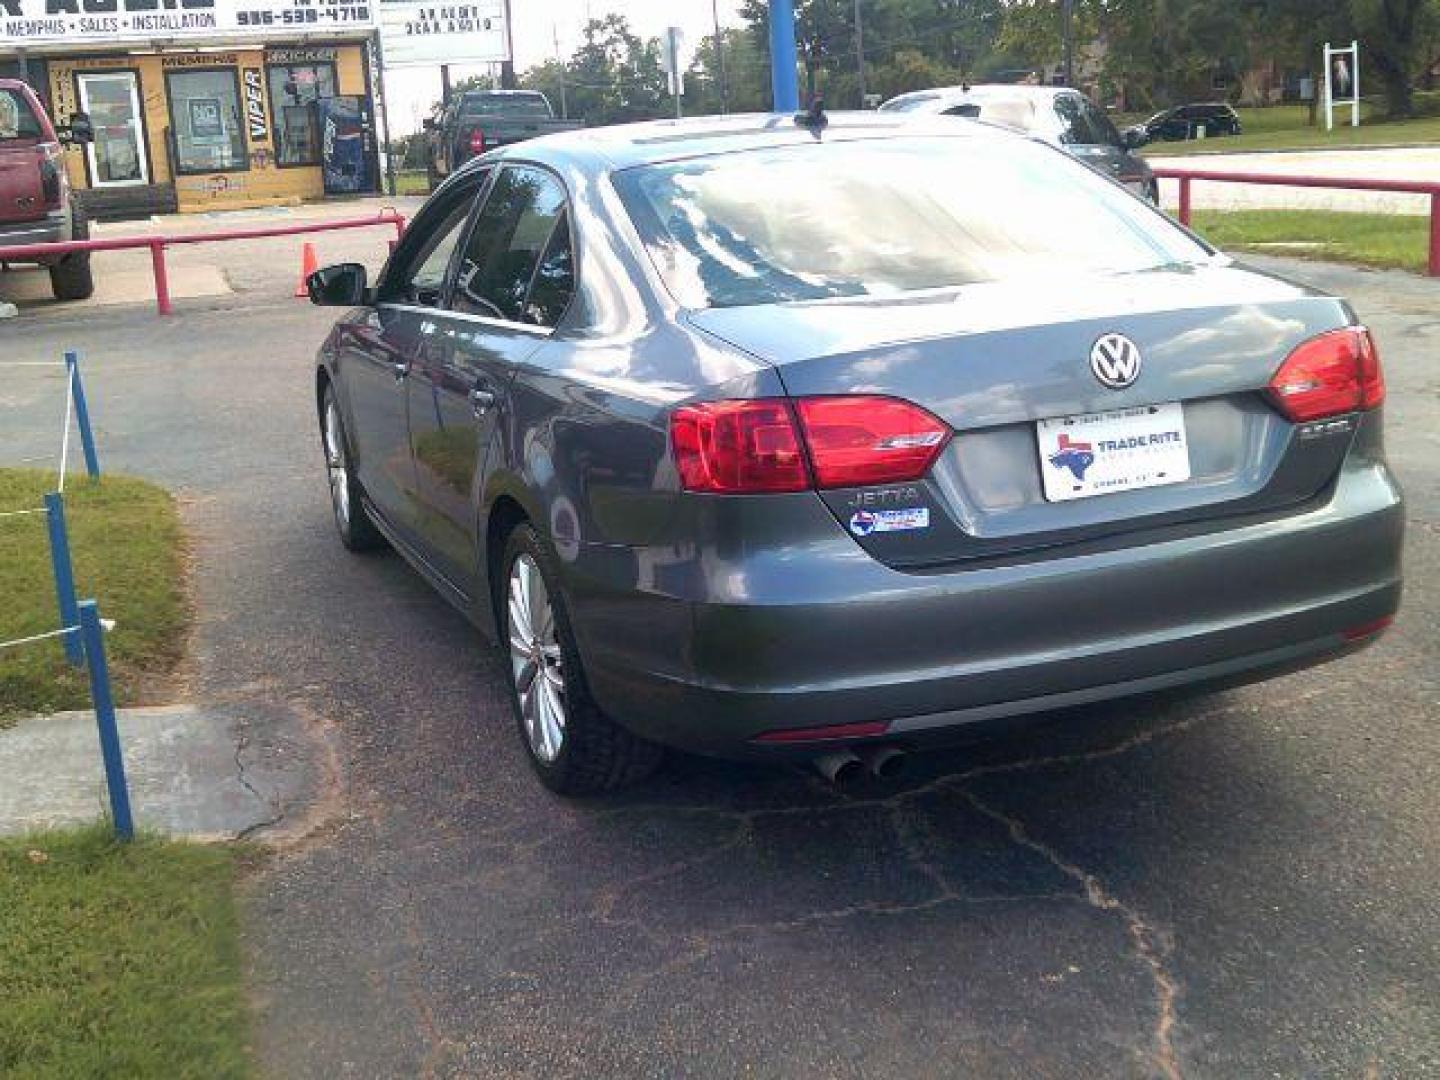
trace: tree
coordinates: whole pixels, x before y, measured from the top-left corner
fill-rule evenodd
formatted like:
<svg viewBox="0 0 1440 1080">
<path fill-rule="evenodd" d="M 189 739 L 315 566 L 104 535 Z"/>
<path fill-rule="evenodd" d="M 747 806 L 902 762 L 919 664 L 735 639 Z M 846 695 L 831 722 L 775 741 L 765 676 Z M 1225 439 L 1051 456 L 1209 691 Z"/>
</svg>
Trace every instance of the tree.
<svg viewBox="0 0 1440 1080">
<path fill-rule="evenodd" d="M 1434 0 L 1350 0 L 1348 7 L 1355 38 L 1360 42 L 1362 71 L 1367 60 L 1384 84 L 1388 115 L 1391 119 L 1413 116 L 1413 89 L 1425 52 L 1421 45 L 1440 17 L 1440 5 Z"/>
</svg>

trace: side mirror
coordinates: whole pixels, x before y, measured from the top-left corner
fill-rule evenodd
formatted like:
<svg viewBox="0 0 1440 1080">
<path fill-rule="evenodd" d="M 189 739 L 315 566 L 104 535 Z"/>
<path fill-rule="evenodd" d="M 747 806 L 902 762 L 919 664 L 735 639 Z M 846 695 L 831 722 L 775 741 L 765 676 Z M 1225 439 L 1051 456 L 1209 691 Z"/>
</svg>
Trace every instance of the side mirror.
<svg viewBox="0 0 1440 1080">
<path fill-rule="evenodd" d="M 318 269 L 306 279 L 309 297 L 312 303 L 318 306 L 330 306 L 353 307 L 366 303 L 367 272 L 364 266 L 358 263 L 342 263 Z"/>
<path fill-rule="evenodd" d="M 90 119 L 86 113 L 80 112 L 73 112 L 70 117 L 69 125 L 63 132 L 64 141 L 80 144 L 90 143 L 94 141 L 94 130 Z"/>
<path fill-rule="evenodd" d="M 1137 149 L 1145 145 L 1150 141 L 1148 133 L 1143 125 L 1136 125 L 1125 129 L 1122 133 L 1122 146 L 1128 150 Z"/>
</svg>

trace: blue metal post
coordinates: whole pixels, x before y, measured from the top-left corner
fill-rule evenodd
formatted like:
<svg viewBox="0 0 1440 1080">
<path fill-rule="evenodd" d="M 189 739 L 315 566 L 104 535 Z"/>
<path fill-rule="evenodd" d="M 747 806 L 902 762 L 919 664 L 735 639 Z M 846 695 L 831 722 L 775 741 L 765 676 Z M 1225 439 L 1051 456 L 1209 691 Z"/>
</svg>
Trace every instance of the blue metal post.
<svg viewBox="0 0 1440 1080">
<path fill-rule="evenodd" d="M 128 789 L 108 674 L 101 622 L 96 601 L 87 599 L 79 604 L 81 633 L 86 657 L 110 804 L 116 834 L 123 840 L 133 839 L 134 831 Z"/>
<path fill-rule="evenodd" d="M 65 359 L 70 390 L 74 397 L 74 409 L 81 437 L 83 450 L 88 474 L 92 479 L 100 477 L 100 468 L 82 380 L 78 368 L 78 353 L 73 350 L 66 350 Z"/>
<path fill-rule="evenodd" d="M 770 47 L 772 74 L 773 112 L 795 112 L 799 107 L 796 42 L 793 0 L 770 0 L 769 8 L 770 20 Z"/>
<path fill-rule="evenodd" d="M 78 625 L 78 610 L 62 495 L 52 492 L 44 496 L 50 549 L 60 622 L 64 628 Z M 67 634 L 62 639 L 67 660 L 73 665 L 80 666 L 84 661 L 83 648 L 76 634 Z"/>
</svg>

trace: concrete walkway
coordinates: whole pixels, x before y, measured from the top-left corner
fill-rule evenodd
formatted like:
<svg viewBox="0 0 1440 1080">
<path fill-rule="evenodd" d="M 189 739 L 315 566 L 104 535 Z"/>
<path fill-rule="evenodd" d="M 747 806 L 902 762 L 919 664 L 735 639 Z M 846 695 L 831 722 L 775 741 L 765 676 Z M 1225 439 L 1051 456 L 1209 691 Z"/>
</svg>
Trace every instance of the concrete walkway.
<svg viewBox="0 0 1440 1080">
<path fill-rule="evenodd" d="M 231 839 L 283 823 L 292 808 L 312 799 L 320 781 L 311 746 L 296 733 L 302 728 L 285 709 L 247 707 L 243 714 L 227 708 L 199 708 L 186 705 L 123 710 L 118 721 L 136 825 L 173 835 L 209 839 Z M 0 835 L 89 822 L 109 812 L 94 715 L 86 710 L 30 719 L 0 734 Z"/>
</svg>

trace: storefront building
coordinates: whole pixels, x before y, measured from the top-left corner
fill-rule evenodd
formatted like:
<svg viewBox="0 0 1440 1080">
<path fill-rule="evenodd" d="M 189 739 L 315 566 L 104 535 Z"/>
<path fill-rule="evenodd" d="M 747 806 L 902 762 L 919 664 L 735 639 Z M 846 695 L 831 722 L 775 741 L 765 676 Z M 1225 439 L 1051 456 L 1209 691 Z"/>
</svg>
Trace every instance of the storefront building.
<svg viewBox="0 0 1440 1080">
<path fill-rule="evenodd" d="M 90 116 L 95 141 L 66 150 L 69 179 L 94 218 L 290 204 L 331 195 L 378 191 L 374 93 L 377 87 L 369 0 L 237 0 L 179 0 L 99 0 L 0 0 L 0 70 L 23 76 L 41 96 L 59 125 L 78 111 Z M 333 32 L 296 34 L 296 26 L 341 26 Z"/>
</svg>

